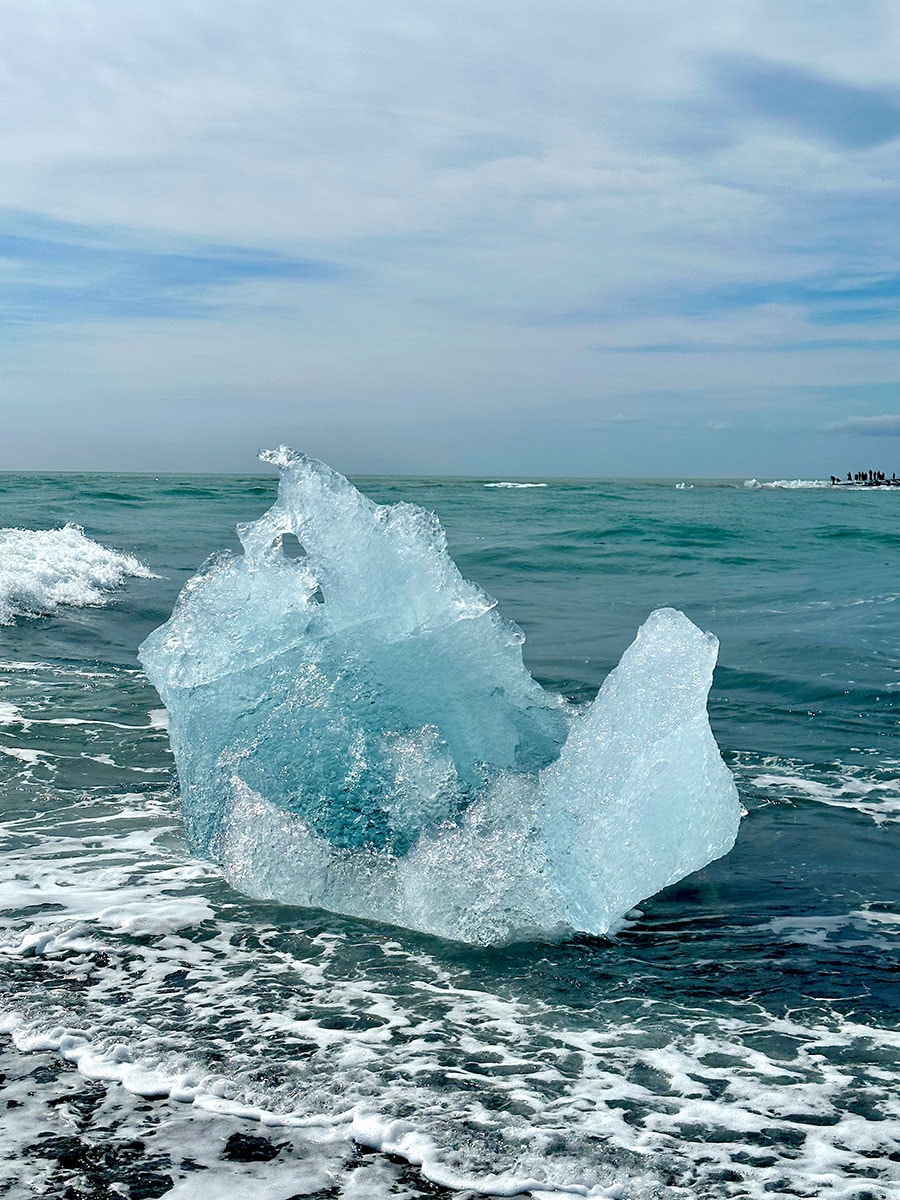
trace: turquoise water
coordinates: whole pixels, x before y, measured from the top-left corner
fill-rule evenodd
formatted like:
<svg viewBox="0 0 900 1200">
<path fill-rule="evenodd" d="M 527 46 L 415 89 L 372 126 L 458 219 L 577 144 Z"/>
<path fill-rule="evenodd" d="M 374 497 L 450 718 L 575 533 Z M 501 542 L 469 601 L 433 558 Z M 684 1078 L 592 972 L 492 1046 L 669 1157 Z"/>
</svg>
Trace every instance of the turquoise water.
<svg viewBox="0 0 900 1200">
<path fill-rule="evenodd" d="M 711 725 L 748 811 L 733 853 L 646 903 L 617 938 L 480 951 L 380 925 L 243 899 L 187 853 L 180 838 L 176 782 L 158 698 L 138 669 L 136 645 L 169 614 L 178 591 L 210 552 L 237 545 L 234 524 L 257 517 L 274 499 L 274 477 L 0 476 L 0 526 L 40 530 L 75 522 L 94 543 L 136 556 L 156 578 L 126 577 L 101 608 L 68 605 L 0 627 L 0 768 L 5 843 L 0 890 L 3 930 L 0 988 L 7 1025 L 23 1050 L 56 1046 L 86 1073 L 124 1080 L 134 1093 L 169 1096 L 175 1121 L 212 1104 L 319 1133 L 316 1147 L 367 1144 L 424 1165 L 413 1190 L 435 1180 L 456 1190 L 670 1197 L 895 1196 L 900 1185 L 896 1075 L 900 1032 L 897 864 L 900 822 L 900 758 L 896 743 L 900 689 L 900 492 L 750 487 L 734 482 L 553 480 L 538 488 L 490 488 L 487 480 L 356 479 L 376 501 L 410 500 L 439 514 L 461 573 L 481 584 L 526 633 L 525 661 L 540 683 L 580 702 L 591 698 L 651 609 L 673 605 L 721 640 L 710 706 Z M 0 590 L 31 570 L 39 592 L 53 553 L 36 541 L 0 563 Z M 349 1197 L 359 1163 L 343 1157 L 333 1178 Z M 398 1194 L 389 1175 L 368 1177 L 366 1195 Z M 270 1167 L 272 1197 L 300 1194 Z"/>
</svg>

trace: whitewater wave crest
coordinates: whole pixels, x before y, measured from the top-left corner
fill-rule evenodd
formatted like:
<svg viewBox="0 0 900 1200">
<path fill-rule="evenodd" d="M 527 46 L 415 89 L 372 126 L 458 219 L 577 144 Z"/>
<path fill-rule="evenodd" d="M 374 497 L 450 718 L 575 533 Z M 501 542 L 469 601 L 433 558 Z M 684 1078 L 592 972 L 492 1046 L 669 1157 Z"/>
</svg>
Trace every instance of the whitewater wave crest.
<svg viewBox="0 0 900 1200">
<path fill-rule="evenodd" d="M 129 577 L 155 578 L 152 572 L 134 556 L 107 548 L 86 536 L 82 527 L 68 523 L 60 529 L 38 529 L 0 528 L 0 625 L 10 625 L 19 617 L 36 617 L 53 614 L 61 605 L 80 608 L 101 606 L 109 602 L 112 592 Z"/>
<path fill-rule="evenodd" d="M 485 488 L 494 489 L 522 489 L 543 488 L 549 486 L 544 482 L 525 482 L 503 481 L 485 483 Z"/>
<path fill-rule="evenodd" d="M 827 480 L 787 479 L 761 482 L 755 479 L 750 479 L 745 481 L 744 487 L 754 489 L 782 489 L 795 490 L 828 488 L 832 485 Z"/>
</svg>

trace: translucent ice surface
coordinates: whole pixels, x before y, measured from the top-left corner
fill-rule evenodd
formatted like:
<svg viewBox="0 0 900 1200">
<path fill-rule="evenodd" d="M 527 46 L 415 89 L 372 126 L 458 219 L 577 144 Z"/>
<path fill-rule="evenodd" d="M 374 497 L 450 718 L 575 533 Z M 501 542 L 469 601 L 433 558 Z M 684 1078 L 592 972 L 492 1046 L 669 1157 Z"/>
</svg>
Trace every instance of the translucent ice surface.
<svg viewBox="0 0 900 1200">
<path fill-rule="evenodd" d="M 731 849 L 741 812 L 735 788 L 711 734 L 705 709 L 718 643 L 673 609 L 653 612 L 592 705 L 576 710 L 542 689 L 523 666 L 521 631 L 498 615 L 493 599 L 462 577 L 447 552 L 444 533 L 433 515 L 408 504 L 377 506 L 326 465 L 283 448 L 261 456 L 282 470 L 277 502 L 260 520 L 238 527 L 244 553 L 213 557 L 186 586 L 170 619 L 143 642 L 140 659 L 168 709 L 188 835 L 196 851 L 217 861 L 233 885 L 250 894 L 381 920 L 479 944 L 571 931 L 606 933 L 634 904 Z"/>
</svg>

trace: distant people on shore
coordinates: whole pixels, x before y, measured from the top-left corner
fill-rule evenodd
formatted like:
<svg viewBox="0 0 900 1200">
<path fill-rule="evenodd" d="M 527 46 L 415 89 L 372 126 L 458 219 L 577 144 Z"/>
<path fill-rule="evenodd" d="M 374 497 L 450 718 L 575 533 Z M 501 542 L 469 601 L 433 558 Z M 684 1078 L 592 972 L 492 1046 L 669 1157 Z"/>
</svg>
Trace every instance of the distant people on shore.
<svg viewBox="0 0 900 1200">
<path fill-rule="evenodd" d="M 832 486 L 864 486 L 871 487 L 896 486 L 900 487 L 900 481 L 897 477 L 896 472 L 892 472 L 891 477 L 887 477 L 885 472 L 872 469 L 865 469 L 853 473 L 847 472 L 846 480 L 834 475 L 830 476 Z"/>
</svg>

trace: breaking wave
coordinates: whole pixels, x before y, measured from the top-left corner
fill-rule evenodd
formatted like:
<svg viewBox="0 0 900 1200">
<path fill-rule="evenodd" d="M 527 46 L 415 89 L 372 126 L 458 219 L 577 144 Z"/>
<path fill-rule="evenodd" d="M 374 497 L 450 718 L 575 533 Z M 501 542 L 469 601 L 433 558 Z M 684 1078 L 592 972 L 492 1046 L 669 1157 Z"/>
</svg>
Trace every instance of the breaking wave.
<svg viewBox="0 0 900 1200">
<path fill-rule="evenodd" d="M 792 490 L 830 488 L 831 484 L 826 480 L 808 480 L 802 479 L 786 480 L 780 480 L 761 482 L 755 479 L 745 480 L 745 487 L 753 489 L 759 488 L 770 489 L 787 489 Z"/>
<path fill-rule="evenodd" d="M 110 594 L 129 577 L 154 578 L 152 572 L 135 557 L 103 546 L 87 537 L 80 526 L 69 523 L 59 529 L 37 530 L 14 528 L 0 529 L 0 625 L 10 625 L 19 617 L 38 617 L 52 614 L 63 605 L 78 608 L 103 606 L 111 599 Z"/>
<path fill-rule="evenodd" d="M 519 489 L 542 488 L 549 486 L 544 482 L 520 482 L 500 481 L 496 482 L 485 483 L 485 488 L 508 489 Z"/>
</svg>

